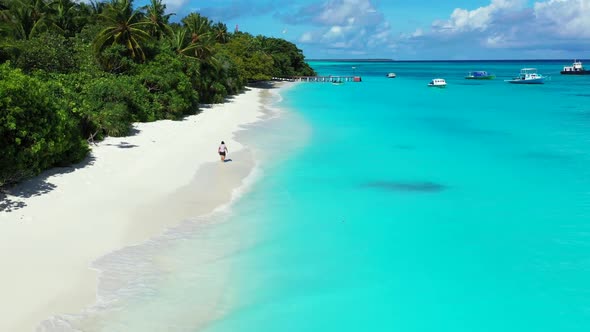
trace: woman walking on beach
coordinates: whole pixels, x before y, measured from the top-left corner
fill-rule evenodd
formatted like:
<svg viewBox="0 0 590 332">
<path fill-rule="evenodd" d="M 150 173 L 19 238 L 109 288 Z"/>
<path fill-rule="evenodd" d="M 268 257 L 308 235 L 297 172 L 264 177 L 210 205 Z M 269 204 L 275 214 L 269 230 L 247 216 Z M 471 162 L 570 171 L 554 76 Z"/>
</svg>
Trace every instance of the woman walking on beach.
<svg viewBox="0 0 590 332">
<path fill-rule="evenodd" d="M 220 156 L 222 162 L 225 162 L 226 153 L 229 152 L 224 142 L 225 141 L 221 141 L 221 143 L 218 149 L 218 152 Z"/>
</svg>

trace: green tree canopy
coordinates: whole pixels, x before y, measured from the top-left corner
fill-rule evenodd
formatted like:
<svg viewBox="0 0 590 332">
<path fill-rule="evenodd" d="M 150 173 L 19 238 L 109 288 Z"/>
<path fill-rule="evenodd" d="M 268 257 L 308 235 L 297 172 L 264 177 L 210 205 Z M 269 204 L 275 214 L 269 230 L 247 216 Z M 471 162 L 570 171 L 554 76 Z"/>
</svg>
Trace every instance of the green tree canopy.
<svg viewBox="0 0 590 332">
<path fill-rule="evenodd" d="M 95 51 L 99 53 L 108 46 L 117 44 L 125 46 L 129 53 L 129 57 L 138 61 L 145 61 L 145 55 L 143 46 L 151 37 L 148 31 L 148 27 L 153 24 L 144 18 L 141 12 L 133 9 L 131 0 L 111 0 L 100 15 L 106 26 L 98 35 L 94 42 Z"/>
</svg>

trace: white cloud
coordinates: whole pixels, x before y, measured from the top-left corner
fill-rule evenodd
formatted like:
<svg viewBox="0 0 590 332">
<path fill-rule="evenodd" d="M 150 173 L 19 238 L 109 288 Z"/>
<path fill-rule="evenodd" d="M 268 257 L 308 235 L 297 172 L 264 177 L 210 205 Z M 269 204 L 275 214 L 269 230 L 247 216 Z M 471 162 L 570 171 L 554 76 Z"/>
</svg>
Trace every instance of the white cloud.
<svg viewBox="0 0 590 332">
<path fill-rule="evenodd" d="M 327 32 L 330 34 L 335 35 L 333 36 L 338 36 L 342 34 L 342 28 L 339 26 L 334 26 Z"/>
<path fill-rule="evenodd" d="M 519 9 L 523 7 L 525 3 L 523 0 L 492 0 L 489 5 L 472 10 L 468 10 L 460 8 L 456 8 L 451 14 L 450 19 L 442 21 L 435 21 L 432 26 L 433 30 L 438 31 L 442 31 L 459 32 L 476 30 L 483 31 L 487 29 L 493 21 L 495 15 L 500 11 Z"/>
<path fill-rule="evenodd" d="M 308 32 L 306 32 L 302 34 L 299 39 L 299 42 L 304 43 L 309 43 L 313 41 L 313 37 L 312 33 Z"/>
<path fill-rule="evenodd" d="M 314 43 L 321 44 L 325 47 L 344 50 L 351 52 L 355 50 L 379 47 L 386 47 L 393 42 L 391 35 L 391 27 L 384 17 L 373 5 L 370 0 L 329 0 L 323 4 L 305 7 L 294 16 L 299 17 L 297 23 L 308 22 L 318 27 L 312 31 L 305 32 L 305 36 L 313 36 L 313 38 L 300 36 L 300 41 L 304 40 L 308 43 Z"/>
<path fill-rule="evenodd" d="M 473 9 L 455 8 L 448 19 L 434 21 L 429 30 L 416 29 L 413 33 L 402 34 L 399 41 L 405 52 L 409 54 L 418 50 L 431 50 L 434 58 L 444 53 L 446 57 L 477 53 L 486 57 L 496 57 L 500 54 L 533 54 L 533 57 L 543 57 L 547 54 L 577 54 L 590 51 L 590 0 L 542 0 L 529 4 L 523 0 L 491 0 L 488 5 Z"/>
<path fill-rule="evenodd" d="M 538 2 L 534 4 L 534 13 L 536 20 L 550 28 L 552 32 L 559 36 L 571 38 L 582 37 L 590 37 L 590 0 L 551 0 L 543 2 Z"/>
<path fill-rule="evenodd" d="M 163 4 L 167 5 L 166 6 L 166 12 L 173 12 L 185 6 L 185 4 L 189 3 L 191 1 L 187 0 L 163 0 Z"/>
<path fill-rule="evenodd" d="M 333 48 L 346 49 L 351 47 L 350 42 L 344 41 L 338 41 L 340 42 L 336 42 L 332 43 L 331 47 Z"/>
<path fill-rule="evenodd" d="M 378 15 L 376 10 L 370 2 L 369 0 L 332 0 L 325 4 L 322 11 L 315 19 L 319 23 L 331 25 L 344 24 L 351 18 L 368 19 L 369 16 Z"/>
<path fill-rule="evenodd" d="M 501 47 L 505 46 L 506 42 L 505 37 L 501 35 L 495 35 L 493 36 L 489 36 L 485 41 L 485 45 L 491 48 L 500 47 Z"/>
<path fill-rule="evenodd" d="M 419 37 L 423 35 L 424 35 L 424 33 L 422 29 L 419 28 L 417 29 L 412 33 L 412 37 Z"/>
</svg>

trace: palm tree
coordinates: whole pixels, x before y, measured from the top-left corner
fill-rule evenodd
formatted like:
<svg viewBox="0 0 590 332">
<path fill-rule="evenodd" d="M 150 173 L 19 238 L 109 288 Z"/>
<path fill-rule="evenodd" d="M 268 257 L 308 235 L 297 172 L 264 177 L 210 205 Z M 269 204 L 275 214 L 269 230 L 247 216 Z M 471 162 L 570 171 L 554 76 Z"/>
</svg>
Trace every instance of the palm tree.
<svg viewBox="0 0 590 332">
<path fill-rule="evenodd" d="M 145 61 L 145 54 L 142 48 L 142 44 L 149 40 L 151 37 L 147 31 L 151 23 L 141 17 L 141 13 L 133 9 L 131 0 L 112 0 L 100 15 L 107 25 L 98 35 L 94 42 L 94 46 L 95 52 L 99 53 L 105 48 L 111 45 L 119 44 L 126 47 L 132 59 L 136 60 Z"/>
<path fill-rule="evenodd" d="M 145 16 L 152 24 L 148 31 L 152 37 L 159 39 L 164 35 L 170 36 L 173 32 L 169 25 L 168 25 L 170 17 L 176 14 L 171 13 L 165 15 L 166 5 L 162 3 L 162 0 L 151 0 L 150 4 L 140 8 L 145 11 Z"/>
<path fill-rule="evenodd" d="M 10 25 L 10 14 L 8 5 L 5 0 L 0 0 L 0 36 L 6 37 L 10 34 L 11 30 Z"/>
<path fill-rule="evenodd" d="M 260 51 L 267 55 L 272 55 L 276 53 L 284 53 L 288 51 L 286 48 L 284 48 L 279 39 L 262 36 L 256 36 L 253 42 L 255 47 Z"/>
<path fill-rule="evenodd" d="M 173 50 L 180 54 L 187 55 L 191 54 L 191 52 L 186 52 L 190 45 L 190 41 L 187 36 L 188 34 L 188 29 L 181 27 L 182 28 L 173 29 L 172 33 L 169 39 L 171 46 Z"/>
<path fill-rule="evenodd" d="M 213 49 L 213 44 L 210 35 L 203 35 L 198 39 L 191 38 L 192 34 L 186 27 L 182 27 L 173 31 L 170 41 L 173 50 L 174 50 L 179 54 L 186 56 L 195 58 L 202 62 L 215 61 L 212 59 Z"/>
<path fill-rule="evenodd" d="M 205 36 L 211 35 L 212 29 L 212 22 L 208 18 L 201 15 L 197 13 L 191 13 L 182 20 L 182 22 L 187 29 L 191 32 L 191 40 L 196 41 Z"/>
<path fill-rule="evenodd" d="M 81 14 L 82 14 L 80 5 L 72 0 L 54 0 L 48 4 L 51 14 L 48 19 L 51 23 L 52 27 L 66 37 L 71 37 L 81 30 L 83 25 L 79 24 Z"/>
<path fill-rule="evenodd" d="M 229 36 L 226 24 L 222 23 L 223 22 L 219 22 L 212 26 L 212 32 L 216 41 L 219 43 L 225 44 L 229 40 Z"/>
<path fill-rule="evenodd" d="M 80 18 L 83 23 L 88 23 L 92 24 L 97 22 L 100 16 L 106 7 L 107 6 L 107 2 L 91 0 L 89 3 L 83 2 L 79 2 L 80 10 Z"/>
<path fill-rule="evenodd" d="M 7 34 L 15 40 L 25 40 L 29 39 L 46 28 L 46 4 L 41 0 L 6 0 L 3 4 L 0 16 L 0 20 L 2 21 L 2 27 L 3 33 Z"/>
<path fill-rule="evenodd" d="M 187 32 L 184 34 L 189 34 L 190 42 L 186 47 L 182 48 L 182 54 L 189 55 L 204 61 L 208 61 L 211 57 L 213 53 L 213 46 L 215 41 L 212 32 L 211 21 L 207 18 L 196 13 L 192 13 L 185 17 L 182 21 Z"/>
</svg>

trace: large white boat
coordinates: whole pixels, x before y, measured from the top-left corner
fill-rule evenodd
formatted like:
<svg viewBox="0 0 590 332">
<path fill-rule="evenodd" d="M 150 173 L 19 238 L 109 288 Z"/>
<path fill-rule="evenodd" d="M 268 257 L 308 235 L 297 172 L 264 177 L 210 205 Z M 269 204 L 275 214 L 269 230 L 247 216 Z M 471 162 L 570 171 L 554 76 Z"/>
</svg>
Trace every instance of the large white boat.
<svg viewBox="0 0 590 332">
<path fill-rule="evenodd" d="M 576 61 L 576 59 L 572 65 L 573 66 L 564 66 L 562 71 L 560 73 L 564 75 L 590 75 L 590 70 L 584 69 L 584 68 L 581 61 Z"/>
<path fill-rule="evenodd" d="M 510 80 L 506 80 L 506 82 L 517 84 L 543 84 L 546 77 L 542 75 L 537 73 L 537 68 L 524 68 L 520 70 L 520 75 Z"/>
<path fill-rule="evenodd" d="M 442 88 L 446 87 L 447 84 L 445 80 L 441 78 L 436 78 L 432 80 L 428 84 L 429 87 L 437 87 Z"/>
</svg>

